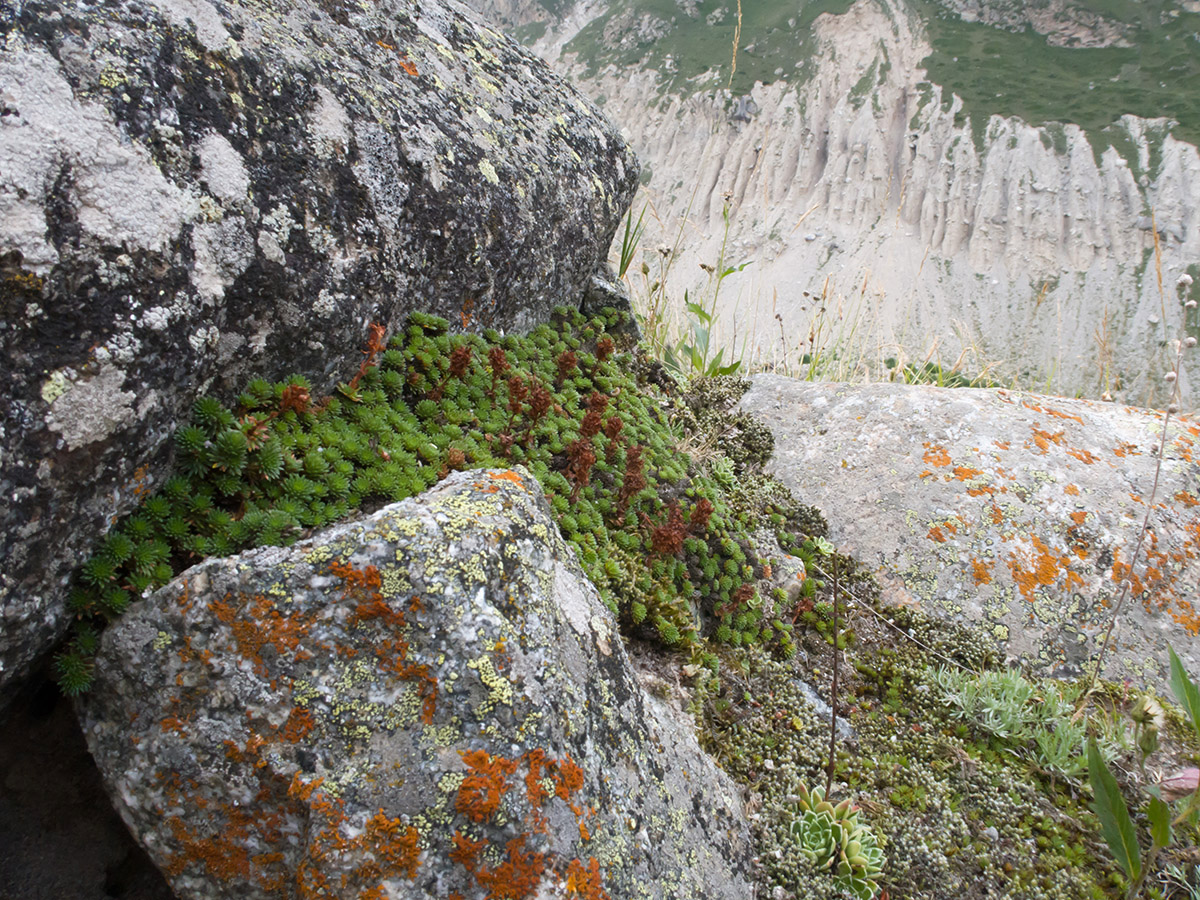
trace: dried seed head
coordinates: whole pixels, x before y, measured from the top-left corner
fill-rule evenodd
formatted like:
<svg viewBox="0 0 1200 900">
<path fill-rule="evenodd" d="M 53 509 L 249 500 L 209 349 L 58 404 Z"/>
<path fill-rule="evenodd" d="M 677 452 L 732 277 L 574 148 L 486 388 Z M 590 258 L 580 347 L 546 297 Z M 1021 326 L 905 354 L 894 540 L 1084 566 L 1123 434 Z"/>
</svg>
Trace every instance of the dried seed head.
<svg viewBox="0 0 1200 900">
<path fill-rule="evenodd" d="M 1179 413 L 1179 407 L 1175 404 L 1170 404 L 1167 409 L 1167 412 L 1172 415 Z"/>
<path fill-rule="evenodd" d="M 1193 300 L 1188 300 L 1185 304 L 1185 309 L 1195 309 L 1197 306 L 1197 301 Z"/>
<path fill-rule="evenodd" d="M 1169 383 L 1172 383 L 1176 381 L 1177 376 L 1175 372 L 1171 371 L 1172 372 L 1167 372 L 1164 376 L 1164 380 Z"/>
<path fill-rule="evenodd" d="M 1188 336 L 1184 341 L 1184 348 L 1190 348 L 1195 347 L 1197 343 L 1197 339 L 1193 336 Z"/>
<path fill-rule="evenodd" d="M 1193 277 L 1189 274 L 1185 273 L 1180 275 L 1177 281 L 1177 285 L 1185 287 L 1193 285 Z"/>
<path fill-rule="evenodd" d="M 1142 695 L 1131 710 L 1130 715 L 1133 721 L 1141 725 L 1148 725 L 1156 729 L 1165 727 L 1166 717 L 1163 709 L 1156 699 L 1149 695 Z"/>
</svg>

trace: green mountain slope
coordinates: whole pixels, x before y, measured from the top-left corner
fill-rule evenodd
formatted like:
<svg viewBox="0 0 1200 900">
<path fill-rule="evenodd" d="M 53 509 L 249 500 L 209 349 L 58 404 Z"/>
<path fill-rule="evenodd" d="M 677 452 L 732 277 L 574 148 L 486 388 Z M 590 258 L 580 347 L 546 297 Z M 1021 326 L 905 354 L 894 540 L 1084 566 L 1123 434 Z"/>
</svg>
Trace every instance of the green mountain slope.
<svg viewBox="0 0 1200 900">
<path fill-rule="evenodd" d="M 1096 135 L 1125 114 L 1175 120 L 1171 130 L 1178 138 L 1200 145 L 1200 4 L 1194 0 L 1072 0 L 1066 3 L 950 0 L 905 0 L 923 23 L 932 52 L 923 62 L 931 81 L 960 96 L 978 128 L 993 114 L 1019 117 L 1030 123 L 1073 122 Z M 755 82 L 802 81 L 812 72 L 815 48 L 810 36 L 812 21 L 822 13 L 842 14 L 852 5 L 846 0 L 793 0 L 789 3 L 748 0 L 741 5 L 741 30 L 734 73 L 732 47 L 739 20 L 737 0 L 613 0 L 565 45 L 593 72 L 609 64 L 625 69 L 650 68 L 660 73 L 662 89 L 676 94 L 729 86 L 735 94 L 747 93 Z M 563 13 L 562 6 L 545 4 L 552 20 Z M 526 31 L 528 38 L 541 34 L 540 24 Z"/>
</svg>

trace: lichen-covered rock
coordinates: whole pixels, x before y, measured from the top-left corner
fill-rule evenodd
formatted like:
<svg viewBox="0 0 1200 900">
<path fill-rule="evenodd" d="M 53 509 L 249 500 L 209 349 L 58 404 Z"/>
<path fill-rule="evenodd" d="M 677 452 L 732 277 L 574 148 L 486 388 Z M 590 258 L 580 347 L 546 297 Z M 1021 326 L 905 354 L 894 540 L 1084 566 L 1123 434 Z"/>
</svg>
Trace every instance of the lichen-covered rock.
<svg viewBox="0 0 1200 900">
<path fill-rule="evenodd" d="M 658 714 L 635 680 L 615 624 L 556 530 L 539 487 L 523 470 L 454 473 L 434 490 L 286 549 L 262 549 L 198 565 L 133 609 L 104 633 L 94 689 L 81 705 L 84 734 L 123 815 L 182 898 L 425 897 L 748 898 L 749 838 L 736 791 L 688 733 Z"/>
<path fill-rule="evenodd" d="M 0 8 L 0 409 L 0 528 L 6 537 L 0 574 L 0 686 L 64 631 L 61 583 L 106 526 L 158 478 L 167 454 L 163 442 L 202 391 L 229 395 L 250 376 L 306 375 L 320 392 L 354 372 L 372 321 L 394 329 L 413 308 L 440 314 L 462 328 L 524 329 L 544 319 L 555 305 L 581 303 L 636 184 L 637 164 L 625 143 L 599 113 L 537 59 L 448 0 L 330 3 L 307 0 L 121 0 L 101 5 L 36 0 Z"/>
<path fill-rule="evenodd" d="M 804 500 L 824 510 L 834 542 L 876 571 L 888 599 L 977 625 L 1009 652 L 1045 673 L 1069 675 L 1089 670 L 1129 569 L 1153 486 L 1163 415 L 1109 404 L 995 390 L 943 389 L 917 386 L 813 384 L 761 374 L 740 404 L 772 428 L 776 452 L 769 469 Z M 1166 688 L 1167 645 L 1172 644 L 1192 672 L 1200 671 L 1200 564 L 1200 422 L 1174 416 L 1169 426 L 1162 470 L 1149 530 L 1104 670 L 1106 677 Z"/>
</svg>

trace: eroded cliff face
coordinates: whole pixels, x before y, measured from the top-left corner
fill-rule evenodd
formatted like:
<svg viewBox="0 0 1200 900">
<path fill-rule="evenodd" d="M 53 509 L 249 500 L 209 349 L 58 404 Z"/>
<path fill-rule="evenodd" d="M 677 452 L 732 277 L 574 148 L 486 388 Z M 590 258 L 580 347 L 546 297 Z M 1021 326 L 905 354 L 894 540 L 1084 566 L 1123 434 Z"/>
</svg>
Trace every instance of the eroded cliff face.
<svg viewBox="0 0 1200 900">
<path fill-rule="evenodd" d="M 667 276 L 672 293 L 704 294 L 709 278 L 698 264 L 715 265 L 730 221 L 724 263 L 754 262 L 722 283 L 719 305 L 723 337 L 797 369 L 813 332 L 817 349 L 841 350 L 834 376 L 893 358 L 954 362 L 966 347 L 965 369 L 984 367 L 1056 391 L 1147 400 L 1183 323 L 1174 288 L 1177 277 L 1200 260 L 1200 158 L 1195 147 L 1168 136 L 1166 121 L 1127 117 L 1094 140 L 1073 124 L 1032 127 L 1012 117 L 973 123 L 954 94 L 927 81 L 920 62 L 932 52 L 919 19 L 902 0 L 859 0 L 843 15 L 823 15 L 815 20 L 816 62 L 804 83 L 757 85 L 746 99 L 709 91 L 686 97 L 661 94 L 657 72 L 606 70 L 594 75 L 562 49 L 589 11 L 578 6 L 538 40 L 536 48 L 573 77 L 627 133 L 651 175 L 644 194 L 653 212 L 643 244 L 652 282 L 660 275 L 659 245 L 680 247 Z M 1159 231 L 1163 296 L 1154 260 L 1154 225 Z"/>
</svg>

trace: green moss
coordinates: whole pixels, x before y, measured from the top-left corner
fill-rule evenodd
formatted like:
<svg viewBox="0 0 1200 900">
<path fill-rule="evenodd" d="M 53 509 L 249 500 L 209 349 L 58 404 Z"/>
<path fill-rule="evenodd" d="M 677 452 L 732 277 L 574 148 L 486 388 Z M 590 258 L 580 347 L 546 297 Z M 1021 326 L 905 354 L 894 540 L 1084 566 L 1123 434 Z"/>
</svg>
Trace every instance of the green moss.
<svg viewBox="0 0 1200 900">
<path fill-rule="evenodd" d="M 990 738 L 961 723 L 937 686 L 934 665 L 940 661 L 984 672 L 999 662 L 977 635 L 910 611 L 876 607 L 875 612 L 851 614 L 850 624 L 865 636 L 847 657 L 855 663 L 852 673 L 842 672 L 842 713 L 853 731 L 838 738 L 832 802 L 851 798 L 876 837 L 887 860 L 877 882 L 893 899 L 972 896 L 1058 900 L 1113 897 L 1116 872 L 1098 844 L 1098 823 L 1087 807 L 1082 785 L 1031 766 L 1029 756 L 993 748 Z M 779 889 L 788 897 L 845 897 L 828 872 L 796 850 L 796 822 L 804 814 L 797 801 L 803 785 L 824 784 L 829 751 L 829 718 L 813 709 L 805 681 L 827 700 L 830 651 L 824 640 L 808 640 L 812 629 L 800 629 L 806 653 L 791 660 L 769 657 L 756 648 L 725 651 L 721 691 L 708 691 L 700 713 L 704 745 L 738 781 L 754 792 L 759 813 L 754 827 L 763 865 L 760 892 L 768 896 Z M 879 614 L 889 615 L 895 627 L 882 626 Z M 873 603 L 861 584 L 855 593 Z M 915 639 L 898 638 L 897 628 Z"/>
<path fill-rule="evenodd" d="M 540 481 L 565 538 L 575 547 L 581 564 L 629 635 L 698 652 L 707 639 L 739 645 L 763 641 L 786 653 L 792 645 L 773 605 L 766 623 L 754 582 L 764 569 L 749 540 L 769 514 L 781 539 L 803 557 L 811 552 L 807 526 L 817 525 L 778 484 L 755 475 L 770 452 L 770 433 L 727 411 L 746 383 L 723 380 L 676 397 L 654 363 L 633 350 L 611 355 L 595 353 L 597 342 L 625 324 L 615 311 L 587 322 L 579 312 L 563 309 L 526 337 L 449 334 L 446 321 L 418 313 L 356 382 L 322 401 L 298 375 L 272 385 L 258 378 L 248 384 L 232 410 L 209 396 L 195 402 L 193 420 L 175 434 L 176 473 L 113 534 L 76 577 L 73 606 L 83 623 L 98 629 L 120 613 L 135 594 L 154 587 L 208 555 L 227 555 L 254 545 L 289 544 L 357 508 L 412 497 L 456 469 L 526 464 Z M 732 421 L 740 438 L 723 442 L 723 462 L 697 463 L 680 449 L 685 435 L 729 430 Z M 494 378 L 491 357 L 502 347 L 509 370 Z M 62 670 L 76 690 L 87 659 Z M 584 421 L 599 396 L 605 407 L 599 424 Z M 604 423 L 619 419 L 623 426 L 609 438 Z M 80 655 L 77 639 L 65 655 Z"/>
</svg>

